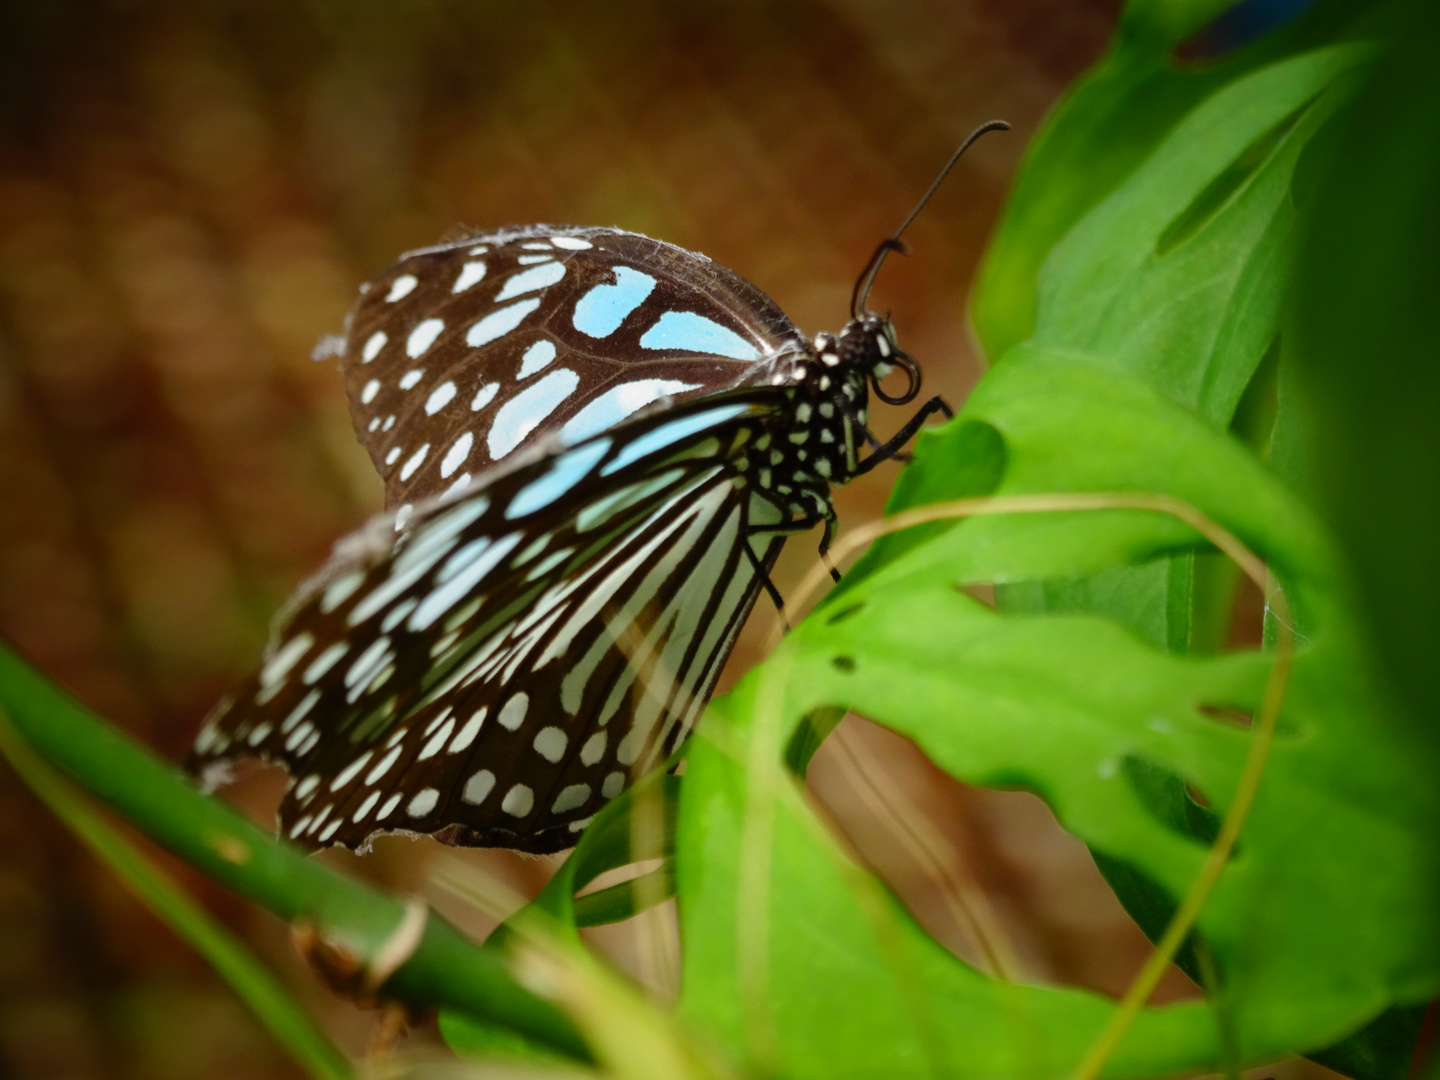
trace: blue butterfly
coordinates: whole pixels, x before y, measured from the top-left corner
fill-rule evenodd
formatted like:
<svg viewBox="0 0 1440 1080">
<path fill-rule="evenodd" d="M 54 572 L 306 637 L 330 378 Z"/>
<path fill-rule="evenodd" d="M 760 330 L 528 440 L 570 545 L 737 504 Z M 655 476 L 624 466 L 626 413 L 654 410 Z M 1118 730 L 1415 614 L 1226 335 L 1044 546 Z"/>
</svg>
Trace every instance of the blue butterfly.
<svg viewBox="0 0 1440 1080">
<path fill-rule="evenodd" d="M 763 589 L 781 603 L 768 575 L 786 535 L 824 524 L 823 553 L 836 525 L 830 491 L 893 456 L 944 402 L 931 398 L 890 442 L 880 445 L 867 430 L 868 394 L 902 405 L 918 396 L 920 369 L 898 346 L 891 321 L 864 309 L 870 284 L 915 212 L 876 252 L 852 295 L 852 318 L 839 333 L 805 338 L 760 289 L 703 256 L 620 229 L 526 226 L 411 252 L 365 289 L 343 335 L 320 350 L 339 356 L 356 431 L 385 481 L 387 511 L 338 544 L 329 564 L 301 587 L 281 614 L 262 666 L 206 720 L 187 765 L 213 787 L 240 756 L 283 763 L 292 779 L 280 809 L 281 833 L 310 849 L 338 843 L 363 851 L 377 833 L 431 833 L 444 842 L 550 852 L 572 846 L 597 809 L 665 760 L 696 723 L 745 619 Z M 904 393 L 888 397 L 878 383 L 897 367 L 909 377 Z M 968 138 L 920 202 L 921 207 L 969 143 L 995 122 Z"/>
</svg>

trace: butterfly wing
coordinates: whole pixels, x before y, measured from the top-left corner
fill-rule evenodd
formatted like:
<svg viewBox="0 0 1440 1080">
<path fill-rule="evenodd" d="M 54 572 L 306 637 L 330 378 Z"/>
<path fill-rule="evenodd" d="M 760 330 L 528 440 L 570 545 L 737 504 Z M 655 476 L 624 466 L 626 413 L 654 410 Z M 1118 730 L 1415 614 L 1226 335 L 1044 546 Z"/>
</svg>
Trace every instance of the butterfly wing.
<svg viewBox="0 0 1440 1080">
<path fill-rule="evenodd" d="M 566 444 L 576 444 L 662 399 L 686 400 L 744 383 L 768 360 L 806 347 L 798 331 L 767 295 L 737 275 L 697 254 L 640 235 L 612 229 L 530 226 L 412 252 L 368 286 L 347 327 L 342 366 L 357 434 L 385 481 L 388 509 L 414 503 L 478 475 L 529 443 L 557 431 Z"/>
<path fill-rule="evenodd" d="M 568 448 L 537 447 L 459 494 L 421 502 L 398 538 L 390 515 L 355 536 L 287 611 L 261 669 L 206 722 L 188 766 L 202 775 L 249 755 L 284 763 L 293 779 L 280 811 L 284 833 L 310 848 L 336 843 L 362 849 L 376 833 L 400 830 L 435 834 L 445 841 L 545 852 L 568 848 L 597 808 L 666 755 L 695 722 L 761 584 L 755 567 L 769 565 L 777 551 L 785 513 L 745 482 L 746 455 L 783 413 L 783 390 L 744 389 L 632 419 Z"/>
</svg>

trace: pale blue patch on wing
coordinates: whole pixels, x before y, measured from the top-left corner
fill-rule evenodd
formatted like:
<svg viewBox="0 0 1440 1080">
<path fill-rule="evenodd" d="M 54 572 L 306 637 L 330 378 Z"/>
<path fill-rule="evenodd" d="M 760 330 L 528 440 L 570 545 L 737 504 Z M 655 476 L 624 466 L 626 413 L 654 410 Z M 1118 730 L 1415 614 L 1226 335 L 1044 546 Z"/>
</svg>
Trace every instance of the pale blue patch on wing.
<svg viewBox="0 0 1440 1080">
<path fill-rule="evenodd" d="M 739 335 L 709 318 L 692 312 L 668 311 L 639 340 L 643 348 L 658 350 L 671 349 L 715 355 L 750 361 L 760 360 L 761 354 L 754 346 Z"/>
<path fill-rule="evenodd" d="M 510 332 L 529 314 L 538 308 L 540 301 L 537 297 L 519 302 L 491 312 L 471 326 L 466 336 L 466 343 L 472 347 L 478 347 L 488 343 Z"/>
<path fill-rule="evenodd" d="M 548 340 L 542 340 L 534 343 L 525 353 L 522 358 L 522 363 L 518 375 L 521 380 L 541 370 L 554 360 L 557 353 L 556 346 Z"/>
<path fill-rule="evenodd" d="M 600 438 L 563 455 L 556 461 L 550 471 L 518 492 L 505 511 L 506 520 L 513 520 L 549 505 L 569 491 L 587 476 L 593 467 L 610 448 L 611 439 Z"/>
<path fill-rule="evenodd" d="M 426 629 L 440 617 L 463 603 L 490 571 L 514 548 L 521 538 L 520 534 L 513 534 L 490 543 L 483 538 L 465 546 L 454 556 L 446 568 L 452 576 L 445 582 L 439 585 L 422 600 L 409 619 L 408 628 L 413 631 Z"/>
<path fill-rule="evenodd" d="M 575 390 L 579 383 L 579 376 L 568 368 L 561 368 L 551 373 L 518 394 L 499 408 L 487 437 L 487 443 L 492 459 L 497 461 L 515 448 Z"/>
<path fill-rule="evenodd" d="M 596 338 L 607 337 L 617 329 L 628 315 L 640 305 L 655 287 L 656 278 L 625 266 L 615 266 L 614 270 L 617 280 L 615 284 L 603 284 L 592 287 L 577 303 L 573 318 L 573 324 L 577 330 Z"/>
<path fill-rule="evenodd" d="M 517 273 L 508 279 L 496 297 L 496 301 L 503 301 L 522 294 L 553 285 L 562 279 L 566 271 L 565 265 L 558 262 L 551 262 Z"/>
<path fill-rule="evenodd" d="M 608 475 L 638 459 L 672 444 L 696 432 L 701 431 L 744 413 L 751 407 L 746 404 L 734 404 L 713 409 L 665 424 L 638 438 L 624 447 L 616 457 L 602 469 L 601 474 Z"/>
<path fill-rule="evenodd" d="M 465 263 L 452 288 L 452 292 L 457 294 L 466 290 L 483 279 L 486 272 L 486 264 L 482 261 L 473 261 Z"/>
<path fill-rule="evenodd" d="M 561 428 L 560 436 L 563 442 L 572 445 L 612 427 L 643 407 L 666 395 L 698 388 L 702 384 L 689 384 L 677 380 L 641 379 L 622 384 L 611 388 L 588 404 Z"/>
</svg>

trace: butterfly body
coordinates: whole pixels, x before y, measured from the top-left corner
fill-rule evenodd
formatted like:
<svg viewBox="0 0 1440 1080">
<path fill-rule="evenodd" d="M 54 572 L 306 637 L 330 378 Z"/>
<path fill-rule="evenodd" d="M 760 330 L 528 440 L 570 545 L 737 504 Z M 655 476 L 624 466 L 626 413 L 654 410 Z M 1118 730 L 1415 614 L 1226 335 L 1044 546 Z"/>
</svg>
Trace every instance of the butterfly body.
<svg viewBox="0 0 1440 1080">
<path fill-rule="evenodd" d="M 263 666 L 207 720 L 188 765 L 214 782 L 238 756 L 282 762 L 293 776 L 280 812 L 282 832 L 302 845 L 365 847 L 377 832 L 428 832 L 447 842 L 548 852 L 571 846 L 597 808 L 665 757 L 691 730 L 758 595 L 785 535 L 825 522 L 825 547 L 835 520 L 829 491 L 887 456 L 866 430 L 869 388 L 902 358 L 919 383 L 886 318 L 861 314 L 836 335 L 803 336 L 759 289 L 701 256 L 621 230 L 531 226 L 412 252 L 364 290 L 339 352 L 357 433 L 385 479 L 387 512 L 345 542 L 282 612 Z"/>
</svg>

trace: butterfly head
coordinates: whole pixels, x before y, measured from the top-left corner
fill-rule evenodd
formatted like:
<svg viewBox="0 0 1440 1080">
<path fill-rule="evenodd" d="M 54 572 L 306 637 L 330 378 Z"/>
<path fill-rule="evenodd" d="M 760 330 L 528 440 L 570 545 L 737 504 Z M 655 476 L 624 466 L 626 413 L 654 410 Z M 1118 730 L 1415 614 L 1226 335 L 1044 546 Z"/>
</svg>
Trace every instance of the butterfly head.
<svg viewBox="0 0 1440 1080">
<path fill-rule="evenodd" d="M 867 382 L 878 398 L 888 404 L 897 405 L 908 403 L 918 395 L 921 384 L 920 370 L 913 358 L 899 348 L 890 317 L 864 312 L 847 324 L 836 340 L 836 351 L 841 365 L 862 383 Z M 882 388 L 881 382 L 897 368 L 903 370 L 909 378 L 905 389 L 900 395 L 891 395 Z"/>
</svg>

